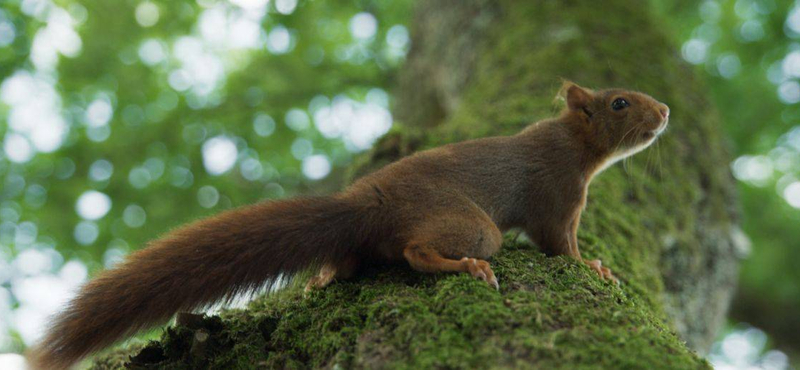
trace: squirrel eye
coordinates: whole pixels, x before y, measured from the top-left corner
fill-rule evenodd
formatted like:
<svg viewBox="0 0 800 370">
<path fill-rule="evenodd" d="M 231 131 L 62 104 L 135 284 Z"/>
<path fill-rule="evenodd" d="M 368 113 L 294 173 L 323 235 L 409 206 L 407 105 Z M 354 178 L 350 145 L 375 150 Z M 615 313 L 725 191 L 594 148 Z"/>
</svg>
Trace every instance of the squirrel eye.
<svg viewBox="0 0 800 370">
<path fill-rule="evenodd" d="M 631 105 L 630 104 L 629 102 L 623 98 L 617 98 L 612 102 L 611 106 L 613 110 L 618 111 L 627 107 Z"/>
</svg>

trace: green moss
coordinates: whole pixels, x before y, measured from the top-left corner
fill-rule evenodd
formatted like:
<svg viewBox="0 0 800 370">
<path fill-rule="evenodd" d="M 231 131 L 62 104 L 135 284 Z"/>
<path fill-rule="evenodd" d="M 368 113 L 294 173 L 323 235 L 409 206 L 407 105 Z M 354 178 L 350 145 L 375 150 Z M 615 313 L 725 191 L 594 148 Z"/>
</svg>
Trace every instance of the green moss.
<svg viewBox="0 0 800 370">
<path fill-rule="evenodd" d="M 664 369 L 707 368 L 708 364 L 690 352 L 665 323 L 663 317 L 654 313 L 649 303 L 640 299 L 636 288 L 628 284 L 617 286 L 601 280 L 585 266 L 567 258 L 547 258 L 525 244 L 508 240 L 503 251 L 492 260 L 502 289 L 496 292 L 483 282 L 464 275 L 443 274 L 425 275 L 398 266 L 371 270 L 355 280 L 335 283 L 328 288 L 304 297 L 299 287 L 293 287 L 253 302 L 248 310 L 226 311 L 222 319 L 208 318 L 196 329 L 181 327 L 167 329 L 160 342 L 153 342 L 136 359 L 134 367 L 187 368 L 198 366 L 224 369 L 261 367 L 272 368 L 340 367 L 347 368 L 515 368 L 519 367 L 556 368 L 632 368 L 648 363 Z M 202 329 L 211 334 L 204 358 L 194 358 L 189 354 L 194 332 Z M 96 369 L 103 369 L 120 362 L 105 360 L 94 363 Z"/>
</svg>

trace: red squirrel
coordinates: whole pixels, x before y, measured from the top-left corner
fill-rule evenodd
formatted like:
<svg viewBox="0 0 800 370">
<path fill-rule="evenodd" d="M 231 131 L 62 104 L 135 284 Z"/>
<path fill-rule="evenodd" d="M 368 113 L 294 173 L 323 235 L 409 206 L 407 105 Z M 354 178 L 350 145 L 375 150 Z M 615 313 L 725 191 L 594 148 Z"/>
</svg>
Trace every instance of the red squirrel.
<svg viewBox="0 0 800 370">
<path fill-rule="evenodd" d="M 418 272 L 466 272 L 496 288 L 500 285 L 487 260 L 501 248 L 503 231 L 520 227 L 547 255 L 568 255 L 585 263 L 603 278 L 617 282 L 611 271 L 599 262 L 582 259 L 576 235 L 591 178 L 610 165 L 647 147 L 666 129 L 670 108 L 643 93 L 614 89 L 594 91 L 567 82 L 562 89 L 567 105 L 559 117 L 536 122 L 514 136 L 491 137 L 442 146 L 406 157 L 360 179 L 341 192 L 333 195 L 272 201 L 242 207 L 178 228 L 133 254 L 115 268 L 103 272 L 80 289 L 76 297 L 53 320 L 45 338 L 27 354 L 33 369 L 66 369 L 87 356 L 141 330 L 167 321 L 177 312 L 201 308 L 265 286 L 272 287 L 280 276 L 290 276 L 309 268 L 319 268 L 319 273 L 309 280 L 306 289 L 322 288 L 336 279 L 350 278 L 359 265 L 378 262 L 407 263 Z"/>
</svg>

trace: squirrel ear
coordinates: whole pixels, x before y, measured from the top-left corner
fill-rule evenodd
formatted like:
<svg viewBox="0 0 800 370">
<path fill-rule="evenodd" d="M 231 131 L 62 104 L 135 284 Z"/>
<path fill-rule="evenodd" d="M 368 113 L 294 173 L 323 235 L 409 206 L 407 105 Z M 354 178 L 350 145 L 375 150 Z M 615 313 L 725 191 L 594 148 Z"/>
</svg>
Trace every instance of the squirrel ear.
<svg viewBox="0 0 800 370">
<path fill-rule="evenodd" d="M 560 95 L 564 97 L 570 110 L 577 111 L 581 111 L 591 118 L 592 114 L 587 107 L 593 98 L 593 92 L 574 83 L 570 82 L 565 82 Z"/>
</svg>

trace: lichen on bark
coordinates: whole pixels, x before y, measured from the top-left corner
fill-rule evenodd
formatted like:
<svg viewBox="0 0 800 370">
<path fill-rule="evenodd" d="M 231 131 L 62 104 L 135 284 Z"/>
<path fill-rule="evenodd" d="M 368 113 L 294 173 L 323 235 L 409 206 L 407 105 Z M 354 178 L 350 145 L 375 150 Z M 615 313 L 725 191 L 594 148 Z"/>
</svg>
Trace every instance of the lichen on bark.
<svg viewBox="0 0 800 370">
<path fill-rule="evenodd" d="M 373 267 L 356 279 L 338 283 L 305 298 L 296 286 L 254 301 L 247 310 L 231 310 L 191 328 L 180 326 L 166 330 L 161 341 L 148 344 L 133 361 L 134 366 L 240 368 L 263 366 L 269 368 L 639 368 L 709 368 L 708 364 L 692 350 L 706 350 L 725 314 L 736 276 L 735 199 L 717 115 L 705 96 L 704 88 L 681 58 L 654 11 L 638 0 L 585 0 L 529 2 L 472 0 L 420 2 L 412 34 L 413 47 L 396 96 L 400 128 L 382 140 L 354 173 L 363 173 L 416 150 L 476 137 L 514 133 L 527 124 L 557 113 L 552 100 L 562 77 L 590 87 L 624 87 L 644 91 L 671 106 L 671 127 L 654 148 L 611 168 L 594 180 L 579 234 L 581 248 L 586 258 L 599 258 L 622 279 L 620 287 L 602 281 L 586 267 L 566 257 L 547 258 L 515 235 L 508 235 L 503 250 L 491 260 L 502 286 L 499 292 L 465 275 L 415 273 L 405 266 Z M 129 352 L 119 352 L 96 361 L 95 368 L 108 368 L 126 362 Z M 202 355 L 192 355 L 193 336 L 202 328 L 211 340 Z"/>
</svg>

